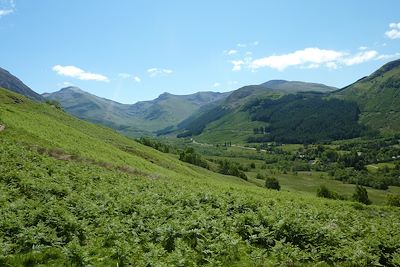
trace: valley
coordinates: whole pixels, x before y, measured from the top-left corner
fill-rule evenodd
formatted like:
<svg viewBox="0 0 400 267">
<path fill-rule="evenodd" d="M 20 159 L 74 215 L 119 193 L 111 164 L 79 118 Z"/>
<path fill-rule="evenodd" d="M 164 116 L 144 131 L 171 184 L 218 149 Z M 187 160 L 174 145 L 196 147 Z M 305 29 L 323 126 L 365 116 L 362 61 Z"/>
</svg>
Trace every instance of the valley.
<svg viewBox="0 0 400 267">
<path fill-rule="evenodd" d="M 381 123 L 366 122 L 370 112 L 362 97 L 347 101 L 348 90 L 357 90 L 365 81 L 380 76 L 373 86 L 389 91 L 393 106 L 377 103 L 388 99 L 380 96 L 375 99 L 375 108 L 393 111 L 397 108 L 397 73 L 399 61 L 395 61 L 349 87 L 341 89 L 307 83 L 274 81 L 256 86 L 247 86 L 225 94 L 208 92 L 179 96 L 165 93 L 155 100 L 131 105 L 125 105 L 95 96 L 74 87 L 65 88 L 51 95 L 45 94 L 39 99 L 32 99 L 30 90 L 24 97 L 19 88 L 4 82 L 8 89 L 0 89 L 0 215 L 0 266 L 58 266 L 68 264 L 75 266 L 122 266 L 126 265 L 145 266 L 163 264 L 167 266 L 242 266 L 311 265 L 318 261 L 322 265 L 365 266 L 374 265 L 395 266 L 399 265 L 400 237 L 400 135 L 391 116 L 377 118 Z M 141 114 L 141 120 L 150 120 L 146 125 L 131 119 L 132 114 Z M 185 116 L 164 119 L 168 112 Z"/>
</svg>

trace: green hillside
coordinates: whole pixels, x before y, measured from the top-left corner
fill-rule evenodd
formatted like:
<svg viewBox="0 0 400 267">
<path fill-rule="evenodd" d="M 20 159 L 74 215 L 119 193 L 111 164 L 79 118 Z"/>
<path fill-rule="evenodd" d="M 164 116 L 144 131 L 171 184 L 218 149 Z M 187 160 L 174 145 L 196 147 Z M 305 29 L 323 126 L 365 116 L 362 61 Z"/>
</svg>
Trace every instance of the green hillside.
<svg viewBox="0 0 400 267">
<path fill-rule="evenodd" d="M 227 96 L 227 94 L 211 92 L 200 92 L 190 95 L 174 95 L 167 93 L 162 94 L 156 100 L 138 102 L 134 104 L 123 104 L 96 96 L 86 92 L 76 87 L 68 87 L 54 93 L 42 95 L 47 99 L 58 101 L 67 112 L 79 118 L 100 124 L 114 129 L 128 136 L 136 136 L 153 132 L 178 123 L 185 119 L 191 114 L 202 106 Z"/>
<path fill-rule="evenodd" d="M 128 266 L 226 266 L 313 265 L 317 263 L 321 266 L 337 265 L 346 266 L 397 266 L 400 262 L 400 210 L 396 208 L 369 206 L 343 201 L 328 200 L 289 192 L 279 192 L 258 187 L 237 178 L 218 174 L 178 161 L 175 155 L 162 153 L 141 145 L 109 129 L 76 119 L 51 105 L 34 103 L 22 96 L 0 88 L 0 124 L 4 126 L 0 134 L 0 266 Z"/>
<path fill-rule="evenodd" d="M 333 94 L 334 97 L 356 102 L 359 106 L 361 111 L 360 122 L 384 133 L 396 133 L 400 132 L 400 59 L 388 63 L 370 75 L 365 77 Z"/>
<path fill-rule="evenodd" d="M 337 88 L 329 86 L 322 84 L 305 82 L 297 81 L 275 80 L 271 80 L 269 81 L 259 85 L 261 86 L 275 90 L 279 90 L 286 93 L 294 93 L 307 91 L 324 92 L 329 92 L 337 90 Z"/>
<path fill-rule="evenodd" d="M 221 143 L 228 141 L 239 143 L 245 142 L 254 136 L 253 129 L 266 126 L 269 123 L 262 119 L 258 120 L 253 114 L 260 100 L 264 100 L 273 101 L 289 94 L 311 91 L 323 93 L 330 92 L 336 89 L 336 88 L 320 84 L 279 80 L 273 80 L 259 85 L 246 86 L 234 91 L 225 99 L 213 105 L 209 105 L 202 108 L 177 126 L 180 131 L 179 137 L 196 136 L 196 140 L 208 143 Z M 298 110 L 299 116 L 302 111 Z M 249 107 L 254 104 L 254 107 Z M 273 141 L 271 138 L 268 140 Z"/>
</svg>

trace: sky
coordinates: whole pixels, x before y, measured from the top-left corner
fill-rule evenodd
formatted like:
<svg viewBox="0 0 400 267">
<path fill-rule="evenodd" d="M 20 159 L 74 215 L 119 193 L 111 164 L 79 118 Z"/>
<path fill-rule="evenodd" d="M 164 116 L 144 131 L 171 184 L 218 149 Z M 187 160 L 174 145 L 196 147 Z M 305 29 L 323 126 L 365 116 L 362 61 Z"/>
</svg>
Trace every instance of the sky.
<svg viewBox="0 0 400 267">
<path fill-rule="evenodd" d="M 8 70 L 38 93 L 53 92 L 67 86 L 77 86 L 88 92 L 123 103 L 134 103 L 138 101 L 154 99 L 163 92 L 175 94 L 189 94 L 199 91 L 213 91 L 226 92 L 246 85 L 262 83 L 274 79 L 294 80 L 321 83 L 338 87 L 343 87 L 371 73 L 385 63 L 400 58 L 400 1 L 331 0 L 271 1 L 224 1 L 150 0 L 146 1 L 122 0 L 0 0 L 0 67 Z"/>
</svg>

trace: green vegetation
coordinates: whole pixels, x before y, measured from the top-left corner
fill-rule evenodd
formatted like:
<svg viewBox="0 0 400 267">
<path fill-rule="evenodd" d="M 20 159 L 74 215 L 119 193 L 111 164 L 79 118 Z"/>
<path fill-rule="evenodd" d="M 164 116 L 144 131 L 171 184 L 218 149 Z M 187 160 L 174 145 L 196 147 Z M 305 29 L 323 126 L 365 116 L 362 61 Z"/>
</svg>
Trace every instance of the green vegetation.
<svg viewBox="0 0 400 267">
<path fill-rule="evenodd" d="M 339 194 L 328 189 L 325 185 L 321 185 L 318 189 L 317 192 L 317 196 L 319 197 L 331 199 L 344 199 L 344 197 L 339 195 Z"/>
<path fill-rule="evenodd" d="M 250 113 L 253 120 L 268 123 L 268 126 L 254 132 L 257 134 L 266 135 L 249 139 L 250 142 L 259 141 L 257 142 L 273 141 L 287 143 L 311 143 L 352 138 L 360 136 L 362 128 L 357 122 L 359 111 L 356 104 L 335 99 L 327 100 L 323 99 L 321 94 L 311 93 L 304 94 L 288 95 L 275 100 L 269 99 L 258 99 L 247 104 L 243 109 Z"/>
<path fill-rule="evenodd" d="M 195 165 L 208 169 L 209 169 L 209 166 L 206 160 L 203 159 L 200 155 L 195 152 L 193 148 L 188 148 L 184 151 L 180 152 L 179 156 L 179 160 Z"/>
<path fill-rule="evenodd" d="M 225 97 L 227 94 L 211 92 L 200 92 L 190 95 L 186 95 L 180 96 L 167 93 L 162 94 L 156 100 L 139 102 L 131 105 L 127 104 L 123 104 L 95 96 L 76 87 L 68 87 L 50 94 L 44 94 L 45 99 L 58 101 L 66 111 L 80 118 L 112 128 L 126 135 L 133 137 L 147 135 L 151 133 L 179 123 L 202 106 Z"/>
<path fill-rule="evenodd" d="M 281 187 L 280 186 L 279 181 L 274 177 L 266 177 L 265 181 L 265 185 L 267 187 L 265 188 L 272 189 L 279 191 Z"/>
<path fill-rule="evenodd" d="M 239 164 L 231 162 L 227 160 L 223 160 L 219 162 L 219 173 L 223 174 L 228 175 L 236 176 L 242 179 L 247 180 L 247 176 L 246 175 L 243 171 Z"/>
<path fill-rule="evenodd" d="M 400 207 L 400 194 L 389 194 L 387 197 L 387 204 L 390 206 Z"/>
<path fill-rule="evenodd" d="M 169 153 L 171 148 L 170 147 L 170 146 L 157 140 L 153 138 L 143 137 L 139 137 L 141 138 L 134 139 L 138 142 L 146 146 L 152 147 L 153 148 L 157 150 L 165 153 Z"/>
<path fill-rule="evenodd" d="M 309 266 L 317 264 L 324 266 L 400 266 L 400 211 L 398 207 L 400 160 L 398 136 L 371 139 L 355 139 L 317 145 L 286 145 L 275 142 L 242 145 L 231 141 L 229 136 L 236 136 L 238 140 L 244 137 L 243 133 L 231 135 L 220 134 L 220 145 L 202 144 L 189 139 L 158 140 L 151 138 L 142 138 L 135 141 L 122 136 L 112 130 L 73 118 L 53 105 L 35 103 L 20 95 L 0 88 L 0 124 L 5 126 L 0 136 L 0 266 L 136 266 Z M 249 126 L 247 134 L 253 135 L 253 128 L 259 128 L 258 135 L 265 135 L 267 123 L 244 120 L 248 114 L 242 111 L 244 97 L 251 99 L 258 87 L 249 87 L 230 96 L 230 107 L 237 112 L 230 114 Z M 227 115 L 205 126 L 202 136 L 213 126 L 226 122 Z M 314 195 L 320 184 L 327 185 L 318 189 L 319 198 Z M 341 199 L 355 199 L 359 204 Z"/>
<path fill-rule="evenodd" d="M 346 87 L 339 91 L 332 94 L 332 97 L 343 99 L 357 103 L 361 111 L 360 122 L 368 126 L 373 129 L 380 131 L 386 134 L 398 133 L 400 130 L 400 77 L 400 60 L 396 60 L 386 64 L 370 75 Z"/>
<path fill-rule="evenodd" d="M 353 198 L 354 200 L 362 203 L 367 205 L 371 204 L 371 202 L 368 197 L 368 193 L 366 189 L 363 187 L 359 185 L 357 185 L 355 191 L 354 195 L 353 193 Z"/>
</svg>

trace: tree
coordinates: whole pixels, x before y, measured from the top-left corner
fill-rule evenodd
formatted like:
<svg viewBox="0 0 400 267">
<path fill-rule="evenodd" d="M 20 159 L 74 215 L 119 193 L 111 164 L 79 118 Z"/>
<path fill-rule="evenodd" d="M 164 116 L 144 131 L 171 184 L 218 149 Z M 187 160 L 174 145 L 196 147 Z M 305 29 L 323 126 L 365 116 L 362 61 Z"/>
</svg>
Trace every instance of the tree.
<svg viewBox="0 0 400 267">
<path fill-rule="evenodd" d="M 273 189 L 279 191 L 281 187 L 280 186 L 279 181 L 274 177 L 267 177 L 265 181 L 265 184 L 266 188 L 271 189 Z"/>
<path fill-rule="evenodd" d="M 368 197 L 368 193 L 366 189 L 362 186 L 360 185 L 356 185 L 355 191 L 353 195 L 353 200 L 357 201 L 361 203 L 363 203 L 367 205 L 371 204 L 371 202 Z"/>
</svg>

